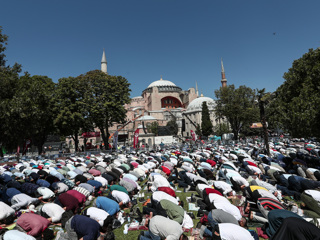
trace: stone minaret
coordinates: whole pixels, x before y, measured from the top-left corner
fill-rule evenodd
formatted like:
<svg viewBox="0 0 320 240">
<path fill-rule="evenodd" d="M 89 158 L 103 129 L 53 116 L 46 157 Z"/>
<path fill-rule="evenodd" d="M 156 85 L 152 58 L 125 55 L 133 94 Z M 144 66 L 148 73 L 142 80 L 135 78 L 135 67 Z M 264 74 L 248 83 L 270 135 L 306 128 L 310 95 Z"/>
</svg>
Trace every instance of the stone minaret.
<svg viewBox="0 0 320 240">
<path fill-rule="evenodd" d="M 101 63 L 101 71 L 107 74 L 107 62 L 104 48 L 103 50 L 103 53 Z"/>
<path fill-rule="evenodd" d="M 199 97 L 198 86 L 196 81 L 196 93 L 197 97 Z"/>
<path fill-rule="evenodd" d="M 227 80 L 225 76 L 225 73 L 222 59 L 221 57 L 221 72 L 222 80 L 221 78 L 222 87 L 226 87 L 227 85 Z"/>
</svg>

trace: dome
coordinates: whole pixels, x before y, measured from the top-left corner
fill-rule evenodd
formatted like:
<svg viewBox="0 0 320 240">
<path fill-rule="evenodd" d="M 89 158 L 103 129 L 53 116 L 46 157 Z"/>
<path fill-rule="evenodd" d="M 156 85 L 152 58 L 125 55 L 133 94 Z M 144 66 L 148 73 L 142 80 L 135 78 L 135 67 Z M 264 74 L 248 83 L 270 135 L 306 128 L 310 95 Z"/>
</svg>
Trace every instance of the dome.
<svg viewBox="0 0 320 240">
<path fill-rule="evenodd" d="M 187 110 L 186 112 L 201 111 L 202 111 L 202 103 L 205 102 L 206 102 L 209 110 L 214 110 L 215 101 L 211 98 L 207 97 L 199 97 L 195 99 L 188 105 Z"/>
<path fill-rule="evenodd" d="M 160 79 L 160 80 L 155 81 L 150 84 L 147 88 L 157 87 L 166 86 L 176 86 L 175 84 L 170 81 L 166 80 L 164 80 Z"/>
</svg>

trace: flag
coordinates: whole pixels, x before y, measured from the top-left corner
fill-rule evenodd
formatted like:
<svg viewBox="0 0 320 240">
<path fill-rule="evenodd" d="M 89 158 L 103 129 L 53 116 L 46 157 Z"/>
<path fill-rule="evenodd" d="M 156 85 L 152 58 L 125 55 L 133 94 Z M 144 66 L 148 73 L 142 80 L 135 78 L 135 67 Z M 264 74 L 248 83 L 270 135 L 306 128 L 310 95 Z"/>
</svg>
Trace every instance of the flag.
<svg viewBox="0 0 320 240">
<path fill-rule="evenodd" d="M 196 133 L 192 130 L 190 130 L 193 142 L 194 141 L 198 140 L 197 139 Z"/>
<path fill-rule="evenodd" d="M 17 149 L 17 155 L 19 155 L 20 150 L 20 146 L 18 144 Z"/>
<path fill-rule="evenodd" d="M 116 150 L 117 149 L 118 137 L 118 131 L 116 131 L 113 136 L 113 146 Z"/>
<path fill-rule="evenodd" d="M 5 147 L 2 147 L 2 153 L 5 155 L 7 151 L 6 151 Z"/>
<path fill-rule="evenodd" d="M 133 147 L 136 148 L 138 143 L 139 135 L 139 129 L 138 127 L 134 134 L 134 136 Z"/>
</svg>

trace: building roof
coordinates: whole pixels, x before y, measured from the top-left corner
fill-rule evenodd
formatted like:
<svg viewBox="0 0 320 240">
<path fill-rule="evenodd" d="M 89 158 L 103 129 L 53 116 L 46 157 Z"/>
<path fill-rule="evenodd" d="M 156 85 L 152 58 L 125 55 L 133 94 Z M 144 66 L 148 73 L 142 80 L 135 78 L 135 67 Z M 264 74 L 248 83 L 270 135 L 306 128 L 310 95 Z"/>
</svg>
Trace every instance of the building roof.
<svg viewBox="0 0 320 240">
<path fill-rule="evenodd" d="M 150 84 L 147 88 L 157 87 L 166 86 L 176 86 L 173 82 L 166 80 L 162 80 L 162 78 L 159 80 L 155 81 Z"/>
<path fill-rule="evenodd" d="M 208 109 L 210 110 L 214 110 L 215 101 L 211 98 L 202 96 L 195 99 L 188 105 L 187 110 L 186 112 L 201 111 L 202 111 L 202 104 L 203 102 L 207 102 Z"/>
</svg>

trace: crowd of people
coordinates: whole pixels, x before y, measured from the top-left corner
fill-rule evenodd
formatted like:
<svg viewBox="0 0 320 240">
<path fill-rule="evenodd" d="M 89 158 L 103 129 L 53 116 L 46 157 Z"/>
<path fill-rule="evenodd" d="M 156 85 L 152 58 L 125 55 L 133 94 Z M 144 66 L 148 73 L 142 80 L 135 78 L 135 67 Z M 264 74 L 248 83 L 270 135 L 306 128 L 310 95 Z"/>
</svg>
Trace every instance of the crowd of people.
<svg viewBox="0 0 320 240">
<path fill-rule="evenodd" d="M 256 144 L 225 146 L 217 144 L 205 144 L 193 149 L 163 148 L 157 151 L 121 153 L 115 157 L 101 153 L 95 156 L 60 158 L 54 160 L 42 159 L 31 159 L 10 164 L 5 164 L 0 167 L 0 227 L 0 237 L 5 240 L 36 239 L 85 240 L 108 239 L 116 239 L 113 230 L 128 222 L 130 216 L 149 230 L 139 233 L 138 240 L 188 240 L 187 233 L 194 229 L 199 229 L 199 239 L 230 239 L 249 240 L 262 238 L 278 240 L 295 239 L 319 239 L 320 199 L 320 160 L 317 144 L 306 143 L 301 148 L 291 143 L 278 142 L 270 144 L 270 156 L 266 155 L 263 147 Z M 151 193 L 151 198 L 144 202 L 142 209 L 137 206 L 142 190 Z M 177 188 L 192 194 L 188 200 L 177 197 Z M 186 210 L 189 203 L 193 203 L 200 209 L 195 214 Z M 123 209 L 131 209 L 128 214 L 123 213 Z"/>
</svg>

